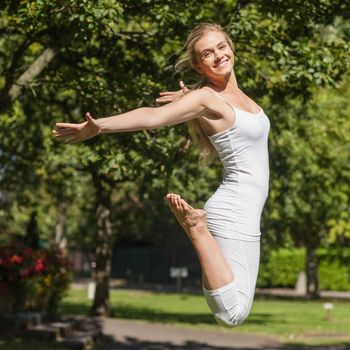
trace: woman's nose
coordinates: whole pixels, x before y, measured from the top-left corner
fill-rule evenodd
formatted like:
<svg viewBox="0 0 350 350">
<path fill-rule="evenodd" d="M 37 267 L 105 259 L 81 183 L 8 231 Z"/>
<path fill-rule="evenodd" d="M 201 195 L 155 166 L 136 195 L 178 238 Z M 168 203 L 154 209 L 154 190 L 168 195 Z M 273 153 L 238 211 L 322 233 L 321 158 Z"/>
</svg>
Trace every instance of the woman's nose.
<svg viewBox="0 0 350 350">
<path fill-rule="evenodd" d="M 216 62 L 218 62 L 222 59 L 223 55 L 221 52 L 215 52 L 214 58 Z"/>
</svg>

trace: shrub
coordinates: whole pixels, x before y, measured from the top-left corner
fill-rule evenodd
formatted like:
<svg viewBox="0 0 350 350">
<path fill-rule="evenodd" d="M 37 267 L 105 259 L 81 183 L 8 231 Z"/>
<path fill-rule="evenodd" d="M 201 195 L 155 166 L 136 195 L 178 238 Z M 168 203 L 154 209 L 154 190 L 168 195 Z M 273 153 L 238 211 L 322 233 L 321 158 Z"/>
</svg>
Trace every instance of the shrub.
<svg viewBox="0 0 350 350">
<path fill-rule="evenodd" d="M 13 242 L 11 245 L 0 247 L 0 282 L 1 286 L 0 290 L 10 298 L 10 311 L 37 310 L 52 312 L 56 311 L 59 302 L 63 297 L 65 292 L 69 287 L 72 276 L 68 260 L 61 250 L 54 248 L 34 250 L 24 246 L 17 242 Z"/>
<path fill-rule="evenodd" d="M 282 248 L 275 251 L 271 251 L 269 257 L 265 262 L 261 264 L 257 285 L 261 287 L 273 288 L 277 287 L 290 288 L 294 288 L 298 277 L 298 273 L 305 270 L 305 262 L 306 256 L 305 249 L 301 248 L 296 248 L 290 249 Z M 336 250 L 318 249 L 319 264 L 318 268 L 319 286 L 321 290 L 334 290 L 345 291 L 350 289 L 350 283 L 349 278 L 350 274 L 348 256 L 346 251 L 340 256 Z"/>
<path fill-rule="evenodd" d="M 305 250 L 297 248 L 292 249 L 282 248 L 275 251 L 271 251 L 268 259 L 266 263 L 261 265 L 260 272 L 263 271 L 262 278 L 258 277 L 258 287 L 294 287 L 296 283 L 298 276 L 299 272 L 304 270 L 305 260 Z"/>
<path fill-rule="evenodd" d="M 335 249 L 331 250 L 322 248 L 318 250 L 319 264 L 319 282 L 321 290 L 336 290 L 343 291 L 350 290 L 350 267 L 350 260 L 349 256 L 350 250 L 346 248 L 339 250 Z"/>
</svg>

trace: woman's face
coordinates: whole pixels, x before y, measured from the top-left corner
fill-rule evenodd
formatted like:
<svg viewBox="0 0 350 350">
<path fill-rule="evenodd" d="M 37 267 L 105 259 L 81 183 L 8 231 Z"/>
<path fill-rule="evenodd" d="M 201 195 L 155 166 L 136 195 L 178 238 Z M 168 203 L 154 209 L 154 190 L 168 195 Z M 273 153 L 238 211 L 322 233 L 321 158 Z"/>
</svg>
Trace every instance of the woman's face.
<svg viewBox="0 0 350 350">
<path fill-rule="evenodd" d="M 196 68 L 199 73 L 209 78 L 214 78 L 220 76 L 225 76 L 231 73 L 234 63 L 234 54 L 226 39 L 224 33 L 217 31 L 209 31 L 195 44 L 194 48 L 196 56 Z"/>
</svg>

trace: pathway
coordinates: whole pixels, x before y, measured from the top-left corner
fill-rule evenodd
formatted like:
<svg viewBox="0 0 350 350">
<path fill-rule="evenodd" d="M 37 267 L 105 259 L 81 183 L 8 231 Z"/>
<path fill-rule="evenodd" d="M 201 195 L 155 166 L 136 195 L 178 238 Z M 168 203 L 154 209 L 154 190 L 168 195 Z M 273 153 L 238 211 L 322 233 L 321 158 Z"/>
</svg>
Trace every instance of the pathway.
<svg viewBox="0 0 350 350">
<path fill-rule="evenodd" d="M 276 337 L 271 336 L 247 334 L 232 332 L 225 330 L 219 332 L 187 328 L 156 323 L 148 323 L 141 321 L 124 320 L 112 318 L 105 318 L 102 324 L 105 337 L 105 342 L 96 349 L 99 350 L 228 350 L 232 349 L 249 350 L 259 349 L 270 350 L 350 350 L 350 345 L 336 346 L 320 346 L 316 347 L 294 346 L 287 346 L 280 343 Z"/>
</svg>

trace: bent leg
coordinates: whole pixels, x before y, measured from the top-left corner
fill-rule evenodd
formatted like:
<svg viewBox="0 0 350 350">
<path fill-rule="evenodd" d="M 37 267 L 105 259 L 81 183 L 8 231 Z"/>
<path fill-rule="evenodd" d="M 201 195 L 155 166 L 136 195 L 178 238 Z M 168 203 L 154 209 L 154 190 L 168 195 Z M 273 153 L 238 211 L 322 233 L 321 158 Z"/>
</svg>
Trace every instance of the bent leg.
<svg viewBox="0 0 350 350">
<path fill-rule="evenodd" d="M 193 208 L 177 195 L 170 194 L 165 197 L 172 211 L 192 242 L 196 251 L 202 268 L 203 278 L 203 289 L 208 305 L 219 324 L 229 327 L 241 325 L 248 315 L 252 305 L 259 265 L 260 251 L 260 242 L 249 242 L 212 236 L 207 227 L 205 211 Z"/>
<path fill-rule="evenodd" d="M 218 323 L 228 327 L 233 327 L 242 324 L 249 314 L 253 301 L 259 265 L 260 251 L 260 242 L 249 242 L 219 237 L 215 237 L 217 242 L 235 274 L 235 278 L 233 282 L 221 288 L 214 290 L 210 290 L 204 287 L 203 290 L 209 307 L 213 313 Z"/>
<path fill-rule="evenodd" d="M 165 196 L 171 210 L 187 234 L 193 245 L 197 253 L 202 270 L 203 276 L 203 283 L 206 288 L 211 290 L 220 288 L 230 283 L 234 280 L 234 275 L 232 270 L 216 241 L 207 228 L 206 217 L 205 211 L 200 209 L 194 209 L 178 195 L 172 194 Z"/>
</svg>

